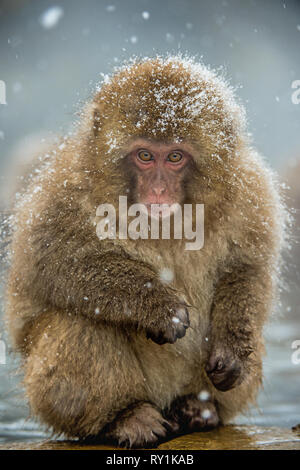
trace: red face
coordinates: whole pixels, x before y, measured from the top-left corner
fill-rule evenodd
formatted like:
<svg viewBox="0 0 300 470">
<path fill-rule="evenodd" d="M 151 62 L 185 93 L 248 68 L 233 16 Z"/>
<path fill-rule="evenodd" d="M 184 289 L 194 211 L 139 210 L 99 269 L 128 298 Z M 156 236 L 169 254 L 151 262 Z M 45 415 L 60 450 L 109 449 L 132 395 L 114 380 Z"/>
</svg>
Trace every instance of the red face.
<svg viewBox="0 0 300 470">
<path fill-rule="evenodd" d="M 144 204 L 149 208 L 151 204 L 166 204 L 171 205 L 175 203 L 182 203 L 184 198 L 184 192 L 183 183 L 186 172 L 193 160 L 189 146 L 185 144 L 167 144 L 140 139 L 135 141 L 129 153 L 128 157 L 133 167 L 136 178 L 135 198 L 137 202 Z"/>
</svg>

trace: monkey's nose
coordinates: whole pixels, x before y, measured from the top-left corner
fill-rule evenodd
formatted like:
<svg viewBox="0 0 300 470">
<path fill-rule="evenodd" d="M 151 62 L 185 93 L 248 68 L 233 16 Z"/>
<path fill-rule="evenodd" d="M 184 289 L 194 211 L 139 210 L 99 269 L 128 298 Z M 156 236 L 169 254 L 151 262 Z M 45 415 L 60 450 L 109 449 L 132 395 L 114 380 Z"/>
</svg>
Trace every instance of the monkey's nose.
<svg viewBox="0 0 300 470">
<path fill-rule="evenodd" d="M 153 187 L 152 190 L 156 196 L 159 196 L 165 192 L 165 188 L 161 187 Z"/>
</svg>

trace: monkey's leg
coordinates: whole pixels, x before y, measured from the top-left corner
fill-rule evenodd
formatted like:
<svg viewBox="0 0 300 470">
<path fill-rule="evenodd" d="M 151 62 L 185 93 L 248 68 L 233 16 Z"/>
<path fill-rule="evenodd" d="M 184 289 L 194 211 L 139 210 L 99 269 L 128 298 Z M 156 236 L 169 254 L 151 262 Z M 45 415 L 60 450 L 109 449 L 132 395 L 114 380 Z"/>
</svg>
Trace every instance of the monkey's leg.
<svg viewBox="0 0 300 470">
<path fill-rule="evenodd" d="M 209 338 L 210 344 L 210 353 L 206 367 L 206 371 L 211 381 L 218 390 L 225 391 L 240 385 L 249 374 L 258 376 L 261 371 L 261 356 L 263 349 L 262 328 L 270 307 L 271 287 L 271 282 L 266 272 L 248 266 L 227 274 L 220 282 L 216 289 L 211 315 L 211 322 Z"/>
<path fill-rule="evenodd" d="M 163 417 L 158 409 L 152 404 L 145 402 L 140 402 L 128 408 L 119 414 L 113 423 L 109 425 L 105 435 L 108 437 L 117 440 L 120 445 L 131 447 L 151 446 L 155 444 L 158 439 L 164 437 L 170 428 L 169 423 Z"/>
<path fill-rule="evenodd" d="M 178 398 L 173 402 L 169 410 L 165 411 L 165 415 L 173 432 L 177 433 L 186 432 L 192 432 L 212 429 L 218 426 L 219 420 L 218 412 L 214 402 L 210 400 L 200 400 L 194 395 L 187 395 Z"/>
<path fill-rule="evenodd" d="M 108 325 L 100 325 L 83 317 L 61 313 L 47 313 L 36 322 L 26 343 L 32 343 L 25 364 L 25 377 L 24 382 L 32 413 L 37 416 L 57 433 L 62 433 L 69 437 L 78 437 L 83 438 L 97 435 L 108 423 L 112 422 L 118 413 L 136 401 L 145 401 L 144 378 L 135 355 L 125 334 Z"/>
</svg>

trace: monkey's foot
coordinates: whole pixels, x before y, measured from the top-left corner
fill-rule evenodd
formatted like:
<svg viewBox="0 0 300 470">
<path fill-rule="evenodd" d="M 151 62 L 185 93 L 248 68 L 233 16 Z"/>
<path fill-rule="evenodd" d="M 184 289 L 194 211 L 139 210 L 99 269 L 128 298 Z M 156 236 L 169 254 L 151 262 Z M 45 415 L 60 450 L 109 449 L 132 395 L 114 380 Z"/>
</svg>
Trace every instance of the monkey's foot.
<svg viewBox="0 0 300 470">
<path fill-rule="evenodd" d="M 176 340 L 183 337 L 186 333 L 186 329 L 190 326 L 189 316 L 187 308 L 183 305 L 184 306 L 169 307 L 168 309 L 171 314 L 166 320 L 158 325 L 154 325 L 147 329 L 147 338 L 149 338 L 156 343 L 161 345 L 167 343 L 175 343 Z M 162 319 L 164 312 L 162 312 Z"/>
<path fill-rule="evenodd" d="M 150 404 L 145 402 L 136 405 L 123 411 L 115 421 L 108 435 L 108 437 L 118 440 L 119 445 L 127 447 L 142 447 L 155 445 L 156 441 L 166 435 L 166 427 L 169 428 L 168 422 L 163 418 L 159 411 Z"/>
<path fill-rule="evenodd" d="M 213 402 L 208 400 L 206 401 L 200 400 L 194 395 L 186 395 L 175 400 L 166 416 L 173 432 L 177 433 L 182 431 L 189 432 L 208 430 L 217 427 L 219 423 L 219 418 L 217 410 Z"/>
</svg>

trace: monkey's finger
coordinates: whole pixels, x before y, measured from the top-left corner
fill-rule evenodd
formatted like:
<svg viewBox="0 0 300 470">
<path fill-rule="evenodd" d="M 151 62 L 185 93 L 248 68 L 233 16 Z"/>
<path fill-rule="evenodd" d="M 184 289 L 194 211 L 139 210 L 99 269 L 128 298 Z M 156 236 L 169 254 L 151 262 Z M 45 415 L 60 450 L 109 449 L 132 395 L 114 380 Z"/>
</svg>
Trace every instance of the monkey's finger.
<svg viewBox="0 0 300 470">
<path fill-rule="evenodd" d="M 217 355 L 212 354 L 210 357 L 205 369 L 208 374 L 210 374 L 217 371 L 217 370 L 220 371 L 225 367 L 223 360 Z"/>
</svg>

